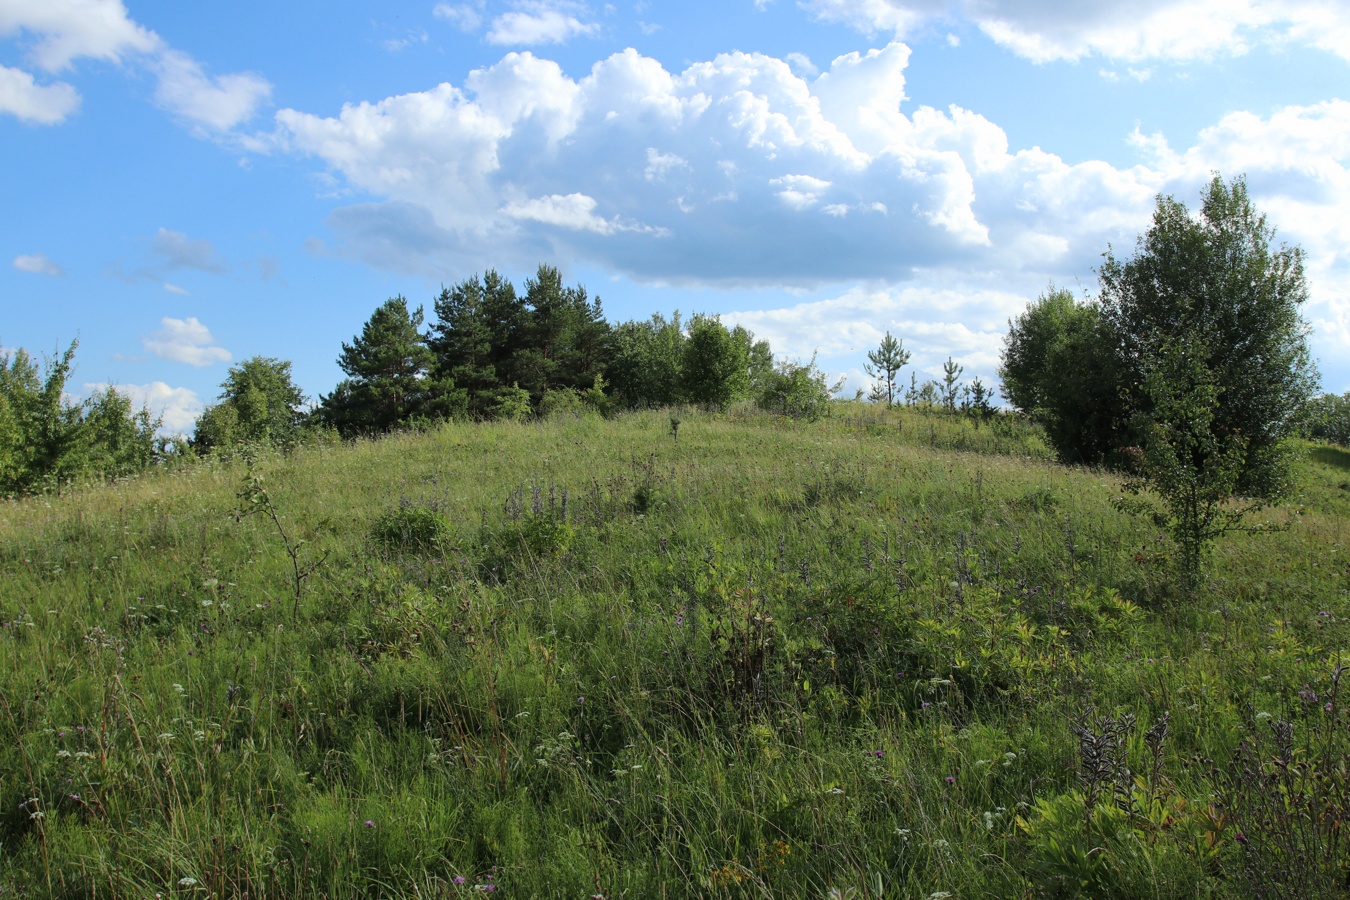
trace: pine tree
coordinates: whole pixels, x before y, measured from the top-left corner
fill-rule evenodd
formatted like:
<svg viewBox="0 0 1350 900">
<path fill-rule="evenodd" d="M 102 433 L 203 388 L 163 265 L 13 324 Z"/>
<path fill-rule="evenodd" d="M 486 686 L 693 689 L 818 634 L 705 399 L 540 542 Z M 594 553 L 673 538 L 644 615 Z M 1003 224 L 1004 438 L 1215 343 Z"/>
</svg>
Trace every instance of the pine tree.
<svg viewBox="0 0 1350 900">
<path fill-rule="evenodd" d="M 865 371 L 870 378 L 879 379 L 874 384 L 870 399 L 877 403 L 884 400 L 889 408 L 895 405 L 898 373 L 910 360 L 911 354 L 903 349 L 903 342 L 895 339 L 888 330 L 877 350 L 868 353 L 869 364 L 865 365 Z"/>
<path fill-rule="evenodd" d="M 956 412 L 959 392 L 959 379 L 964 370 L 962 365 L 955 363 L 950 356 L 943 366 L 944 377 L 940 388 L 942 402 L 950 413 Z"/>
<path fill-rule="evenodd" d="M 434 358 L 419 329 L 423 321 L 423 308 L 410 312 L 405 298 L 398 296 L 388 300 L 377 309 L 351 344 L 344 343 L 338 361 L 340 368 L 350 377 L 321 400 L 320 417 L 346 434 L 388 431 L 416 414 L 419 404 L 426 399 L 425 375 Z"/>
</svg>

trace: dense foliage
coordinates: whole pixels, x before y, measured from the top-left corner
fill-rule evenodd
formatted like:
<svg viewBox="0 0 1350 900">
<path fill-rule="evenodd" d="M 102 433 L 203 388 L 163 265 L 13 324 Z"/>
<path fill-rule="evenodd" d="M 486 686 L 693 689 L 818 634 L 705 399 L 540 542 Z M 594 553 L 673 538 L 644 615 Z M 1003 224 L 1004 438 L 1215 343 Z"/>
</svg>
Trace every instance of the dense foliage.
<svg viewBox="0 0 1350 900">
<path fill-rule="evenodd" d="M 1308 297 L 1300 249 L 1274 246 L 1274 232 L 1251 202 L 1242 178 L 1227 183 L 1217 175 L 1203 193 L 1198 216 L 1172 197 L 1159 197 L 1151 228 L 1139 239 L 1134 258 L 1121 260 L 1108 249 L 1100 274 L 1101 292 L 1094 303 L 1076 304 L 1069 292 L 1051 289 L 1009 326 L 1000 372 L 1009 402 L 1041 420 L 1062 461 L 1108 463 L 1116 450 L 1144 445 L 1158 421 L 1149 379 L 1169 366 L 1166 355 L 1181 340 L 1216 387 L 1209 427 L 1219 443 L 1238 435 L 1243 445 L 1235 490 L 1251 496 L 1277 496 L 1286 485 L 1287 468 L 1279 447 L 1295 431 L 1317 381 L 1307 345 L 1308 327 L 1299 310 Z"/>
<path fill-rule="evenodd" d="M 75 480 L 113 479 L 143 471 L 162 458 L 166 448 L 155 434 L 160 424 L 146 409 L 136 410 L 128 396 L 110 387 L 95 390 L 83 403 L 72 403 L 65 395 L 66 383 L 72 371 L 75 342 L 61 356 L 48 360 L 44 369 L 22 349 L 0 355 L 0 497 L 29 493 L 40 489 L 55 488 Z"/>
<path fill-rule="evenodd" d="M 1304 429 L 1308 437 L 1350 447 L 1350 391 L 1342 395 L 1324 394 L 1309 401 L 1304 417 Z"/>
<path fill-rule="evenodd" d="M 512 420 L 555 411 L 628 409 L 687 404 L 720 409 L 735 401 L 760 397 L 775 369 L 770 347 L 741 326 L 729 328 L 714 316 L 697 315 L 684 324 L 678 314 L 611 326 L 605 319 L 599 298 L 592 299 L 583 286 L 565 287 L 558 269 L 542 264 L 522 295 L 493 269 L 442 291 L 433 304 L 437 319 L 422 333 L 423 311 L 410 311 L 403 297 L 392 298 L 378 309 L 351 344 L 344 344 L 339 364 L 350 377 L 321 399 L 317 418 L 345 435 L 383 433 L 405 424 L 459 418 Z"/>
<path fill-rule="evenodd" d="M 1062 462 L 1095 463 L 1106 460 L 1121 443 L 1120 422 L 1124 414 L 1121 397 L 1122 377 L 1111 333 L 1097 304 L 1076 302 L 1072 292 L 1053 287 L 1028 306 L 1027 310 L 1009 323 L 999 371 L 1005 397 L 1013 407 L 1028 413 L 1044 426 L 1047 437 Z"/>
<path fill-rule="evenodd" d="M 1282 491 L 1287 477 L 1279 443 L 1296 431 L 1299 415 L 1316 388 L 1317 378 L 1306 340 L 1310 328 L 1300 314 L 1308 295 L 1300 248 L 1275 247 L 1273 229 L 1251 203 L 1243 179 L 1228 183 L 1216 175 L 1202 196 L 1198 217 L 1173 198 L 1160 198 L 1151 227 L 1141 239 L 1133 259 L 1121 261 L 1108 251 L 1100 273 L 1102 314 L 1109 325 L 1123 371 L 1126 409 L 1150 422 L 1152 405 L 1146 383 L 1151 372 L 1158 368 L 1168 345 L 1184 334 L 1191 348 L 1204 353 L 1200 363 L 1222 390 L 1216 398 L 1211 429 L 1218 434 L 1237 434 L 1245 444 L 1236 488 L 1247 495 L 1272 496 Z"/>
<path fill-rule="evenodd" d="M 191 445 L 200 453 L 248 445 L 292 446 L 299 438 L 306 424 L 306 398 L 291 378 L 291 362 L 258 356 L 230 368 L 217 403 L 207 408 L 198 419 Z"/>
</svg>

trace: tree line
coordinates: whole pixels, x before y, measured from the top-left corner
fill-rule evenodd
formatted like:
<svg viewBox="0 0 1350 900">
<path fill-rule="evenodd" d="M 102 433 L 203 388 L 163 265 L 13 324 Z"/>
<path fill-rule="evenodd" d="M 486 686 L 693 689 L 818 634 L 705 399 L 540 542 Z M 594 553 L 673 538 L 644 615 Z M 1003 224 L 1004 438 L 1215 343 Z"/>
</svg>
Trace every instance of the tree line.
<svg viewBox="0 0 1350 900">
<path fill-rule="evenodd" d="M 599 412 L 689 404 L 718 409 L 746 399 L 780 415 L 813 418 L 823 414 L 843 382 L 831 385 L 812 361 L 776 361 L 768 342 L 710 315 L 663 315 L 611 324 L 583 286 L 566 286 L 557 268 L 542 264 L 521 291 L 494 269 L 442 290 L 432 303 L 433 321 L 399 295 L 382 303 L 337 357 L 345 378 L 314 404 L 294 385 L 289 361 L 257 356 L 230 368 L 217 401 L 204 411 L 187 443 L 157 438 L 160 422 L 112 387 L 76 404 L 64 395 L 76 344 L 41 368 L 22 350 L 0 355 L 0 495 L 11 496 L 87 477 L 120 477 L 190 449 L 202 454 L 248 445 L 289 446 L 320 429 L 351 438 L 450 419 L 513 420 L 562 412 Z M 1053 285 L 1008 325 L 998 374 L 1008 407 L 1037 421 L 1062 462 L 1137 470 L 1150 454 L 1160 467 L 1160 429 L 1171 436 L 1174 462 L 1203 473 L 1206 462 L 1223 459 L 1233 492 L 1274 498 L 1288 479 L 1285 438 L 1294 435 L 1350 443 L 1350 396 L 1320 395 L 1299 309 L 1308 296 L 1300 249 L 1273 245 L 1274 232 L 1251 203 L 1243 180 L 1214 177 L 1195 216 L 1175 198 L 1159 197 L 1153 223 L 1128 260 L 1104 253 L 1098 296 L 1081 299 Z M 871 401 L 969 414 L 977 424 L 995 414 L 994 391 L 978 378 L 964 383 L 962 366 L 948 357 L 940 379 L 901 378 L 912 354 L 889 331 L 867 358 Z"/>
<path fill-rule="evenodd" d="M 73 341 L 66 351 L 40 366 L 23 348 L 0 355 L 0 497 L 21 494 L 91 478 L 114 478 L 141 471 L 169 456 L 174 442 L 156 436 L 161 423 L 145 409 L 136 410 L 129 396 L 112 388 L 99 389 L 81 403 L 71 402 L 64 389 L 72 370 L 77 343 Z"/>
<path fill-rule="evenodd" d="M 218 401 L 200 419 L 191 445 L 204 452 L 245 442 L 286 443 L 307 427 L 330 428 L 343 437 L 378 434 L 405 427 L 450 419 L 505 420 L 588 410 L 604 414 L 626 409 L 689 404 L 718 410 L 744 399 L 785 415 L 810 418 L 822 414 L 837 385 L 830 385 L 813 361 L 776 361 L 769 344 L 741 326 L 728 327 L 717 316 L 697 315 L 684 322 L 678 313 L 610 325 L 600 303 L 581 286 L 566 286 L 557 268 L 542 264 L 520 293 L 503 275 L 491 269 L 443 290 L 433 301 L 434 321 L 426 323 L 425 310 L 396 295 L 379 306 L 349 343 L 343 343 L 337 362 L 346 377 L 306 413 L 303 398 L 291 381 L 289 362 L 257 357 L 231 370 Z"/>
</svg>

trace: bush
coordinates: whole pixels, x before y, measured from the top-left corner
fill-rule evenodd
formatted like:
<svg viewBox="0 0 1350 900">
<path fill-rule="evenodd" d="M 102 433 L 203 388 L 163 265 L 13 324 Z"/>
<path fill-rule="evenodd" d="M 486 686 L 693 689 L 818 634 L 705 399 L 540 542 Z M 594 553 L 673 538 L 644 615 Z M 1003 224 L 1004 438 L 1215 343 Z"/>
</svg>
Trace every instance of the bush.
<svg viewBox="0 0 1350 900">
<path fill-rule="evenodd" d="M 1091 464 L 1103 461 L 1121 442 L 1116 432 L 1123 415 L 1117 364 L 1112 353 L 1110 335 L 1095 304 L 1077 304 L 1071 292 L 1051 287 L 1008 326 L 999 372 L 1005 396 L 1012 406 L 1026 413 L 1044 427 L 1047 438 L 1062 462 Z"/>
<path fill-rule="evenodd" d="M 1344 446 L 1350 445 L 1350 391 L 1343 395 L 1324 394 L 1310 401 L 1305 411 L 1304 428 L 1306 436 L 1312 439 L 1334 443 Z"/>
<path fill-rule="evenodd" d="M 395 551 L 413 551 L 422 552 L 444 548 L 452 541 L 452 528 L 444 516 L 430 508 L 418 506 L 402 506 L 382 516 L 377 520 L 371 534 L 375 543 Z"/>
<path fill-rule="evenodd" d="M 825 373 L 816 368 L 814 356 L 809 363 L 803 364 L 791 361 L 783 361 L 764 379 L 765 383 L 757 400 L 759 406 L 764 410 L 787 417 L 814 421 L 827 413 L 832 393 L 842 387 L 842 381 L 832 387 L 827 384 Z"/>
</svg>

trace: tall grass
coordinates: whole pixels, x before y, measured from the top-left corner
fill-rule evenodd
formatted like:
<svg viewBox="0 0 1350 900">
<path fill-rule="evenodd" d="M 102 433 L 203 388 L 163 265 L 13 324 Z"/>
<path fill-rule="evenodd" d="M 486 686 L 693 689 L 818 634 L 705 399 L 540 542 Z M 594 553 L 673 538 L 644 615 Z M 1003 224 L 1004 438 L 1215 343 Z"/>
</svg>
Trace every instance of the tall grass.
<svg viewBox="0 0 1350 900">
<path fill-rule="evenodd" d="M 221 464 L 0 508 L 0 893 L 22 896 L 616 897 L 1271 896 L 1296 878 L 1305 896 L 1345 891 L 1346 719 L 1332 688 L 1350 625 L 1345 547 L 1350 475 L 1324 448 L 1308 448 L 1300 507 L 1276 511 L 1288 531 L 1222 542 L 1199 601 L 1183 602 L 1169 590 L 1167 547 L 1156 532 L 1111 507 L 1120 486 L 1110 474 L 1053 465 L 1034 430 L 856 405 L 809 426 L 739 410 L 722 417 L 683 412 L 677 440 L 666 412 L 528 424 L 449 425 L 430 433 Z M 254 512 L 262 485 L 276 518 Z M 297 588 L 296 559 L 312 568 Z"/>
</svg>

